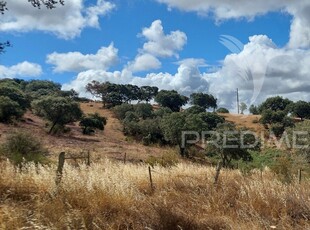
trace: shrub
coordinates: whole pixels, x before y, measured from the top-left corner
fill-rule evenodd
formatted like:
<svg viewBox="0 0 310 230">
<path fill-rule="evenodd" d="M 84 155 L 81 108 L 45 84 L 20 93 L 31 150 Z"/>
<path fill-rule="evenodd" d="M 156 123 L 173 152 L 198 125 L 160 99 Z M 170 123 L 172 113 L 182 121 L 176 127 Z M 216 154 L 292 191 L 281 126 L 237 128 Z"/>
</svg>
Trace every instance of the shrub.
<svg viewBox="0 0 310 230">
<path fill-rule="evenodd" d="M 229 110 L 225 108 L 221 107 L 222 108 L 217 109 L 217 113 L 229 113 Z"/>
<path fill-rule="evenodd" d="M 137 115 L 141 118 L 144 119 L 151 118 L 152 116 L 152 114 L 153 110 L 152 105 L 144 103 L 142 103 L 134 105 L 134 110 Z"/>
<path fill-rule="evenodd" d="M 0 96 L 0 122 L 7 122 L 11 121 L 12 118 L 18 118 L 22 117 L 25 111 L 24 111 L 18 103 L 12 100 L 8 97 L 4 96 Z"/>
<path fill-rule="evenodd" d="M 126 113 L 130 111 L 134 111 L 133 105 L 127 104 L 124 104 L 116 106 L 113 108 L 113 111 L 117 119 L 122 120 L 126 117 Z"/>
<path fill-rule="evenodd" d="M 206 109 L 202 107 L 197 105 L 194 105 L 185 110 L 185 112 L 192 114 L 197 114 L 201 113 L 206 112 Z"/>
<path fill-rule="evenodd" d="M 42 145 L 41 142 L 29 133 L 21 132 L 16 132 L 18 133 L 11 134 L 3 145 L 1 149 L 1 153 L 7 157 L 13 164 L 21 166 L 24 161 L 28 162 L 32 161 L 36 163 L 46 163 L 47 161 L 46 156 L 48 152 L 47 151 Z"/>
<path fill-rule="evenodd" d="M 97 113 L 94 114 L 90 114 L 86 117 L 83 117 L 79 125 L 83 127 L 83 134 L 89 135 L 90 134 L 94 132 L 94 129 L 104 130 L 104 126 L 105 126 L 107 122 L 107 118 L 101 116 Z"/>
</svg>

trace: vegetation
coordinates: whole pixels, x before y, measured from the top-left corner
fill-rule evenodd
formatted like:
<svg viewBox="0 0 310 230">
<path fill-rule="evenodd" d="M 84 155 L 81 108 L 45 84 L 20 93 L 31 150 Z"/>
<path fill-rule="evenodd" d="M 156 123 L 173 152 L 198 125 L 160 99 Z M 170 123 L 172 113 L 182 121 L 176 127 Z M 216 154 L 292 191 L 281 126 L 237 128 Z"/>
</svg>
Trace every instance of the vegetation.
<svg viewBox="0 0 310 230">
<path fill-rule="evenodd" d="M 217 107 L 217 99 L 212 95 L 201 93 L 194 93 L 190 95 L 190 102 L 192 105 L 196 105 L 201 107 L 205 109 L 205 110 L 209 108 L 213 108 L 214 111 Z"/>
<path fill-rule="evenodd" d="M 12 100 L 8 97 L 4 96 L 0 96 L 0 122 L 6 122 L 4 123 L 10 122 L 13 118 L 16 119 L 21 118 L 25 112 L 21 106 L 15 101 Z"/>
<path fill-rule="evenodd" d="M 57 125 L 63 128 L 67 124 L 79 120 L 82 116 L 82 112 L 78 103 L 73 101 L 73 100 L 68 98 L 48 96 L 41 99 L 33 102 L 32 106 L 34 110 L 37 115 L 41 116 L 51 122 L 51 125 L 48 133 L 51 134 L 54 130 Z"/>
<path fill-rule="evenodd" d="M 21 167 L 23 163 L 30 162 L 35 162 L 36 164 L 41 163 L 46 163 L 47 161 L 46 154 L 47 156 L 47 150 L 43 147 L 42 143 L 29 133 L 25 132 L 18 132 L 10 135 L 0 149 L 0 153 L 8 158 L 13 164 Z"/>
<path fill-rule="evenodd" d="M 20 229 L 26 227 L 32 229 L 118 229 L 122 228 L 141 229 L 190 229 L 194 230 L 215 229 L 309 229 L 310 202 L 308 198 L 310 195 L 308 179 L 299 184 L 294 181 L 290 184 L 284 184 L 275 178 L 273 172 L 268 169 L 261 171 L 254 171 L 246 177 L 236 170 L 223 170 L 218 183 L 213 186 L 215 168 L 186 163 L 179 163 L 172 167 L 165 168 L 158 166 L 154 166 L 153 179 L 155 190 L 150 189 L 147 166 L 142 164 L 135 165 L 112 162 L 108 160 L 103 160 L 93 164 L 89 167 L 82 165 L 78 168 L 66 163 L 64 176 L 59 187 L 54 184 L 56 166 L 45 166 L 35 167 L 31 163 L 23 171 L 16 173 L 13 166 L 7 162 L 1 162 L 0 193 L 0 199 L 7 201 L 2 203 L 1 208 L 0 222 L 3 229 Z"/>
<path fill-rule="evenodd" d="M 155 98 L 155 100 L 160 106 L 169 108 L 174 112 L 179 112 L 181 107 L 187 103 L 188 102 L 188 98 L 184 96 L 179 94 L 177 91 L 173 90 L 170 91 L 166 90 L 161 90 L 157 95 Z"/>
<path fill-rule="evenodd" d="M 216 110 L 218 111 L 215 112 L 220 113 L 229 113 L 229 110 L 225 108 L 222 107 Z"/>
<path fill-rule="evenodd" d="M 106 126 L 107 120 L 106 118 L 101 116 L 97 113 L 93 114 L 90 114 L 87 116 L 82 117 L 81 121 L 80 121 L 79 125 L 83 127 L 83 134 L 88 135 L 89 135 L 95 132 L 94 129 L 104 130 L 104 128 L 105 124 Z"/>
<path fill-rule="evenodd" d="M 244 111 L 247 110 L 247 105 L 243 102 L 241 102 L 240 105 L 241 114 L 244 114 Z"/>
</svg>

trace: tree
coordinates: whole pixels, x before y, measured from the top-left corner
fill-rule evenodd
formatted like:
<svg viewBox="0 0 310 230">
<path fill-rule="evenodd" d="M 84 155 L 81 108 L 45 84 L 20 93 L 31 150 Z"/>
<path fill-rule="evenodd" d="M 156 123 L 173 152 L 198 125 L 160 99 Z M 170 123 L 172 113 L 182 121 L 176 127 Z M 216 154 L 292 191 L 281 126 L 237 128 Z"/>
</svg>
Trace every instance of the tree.
<svg viewBox="0 0 310 230">
<path fill-rule="evenodd" d="M 293 103 L 291 100 L 282 98 L 283 97 L 277 96 L 275 97 L 273 97 L 266 99 L 266 101 L 262 103 L 259 107 L 259 112 L 261 113 L 264 111 L 269 109 L 273 111 L 284 111 L 287 113 L 289 112 L 289 108 L 292 103 Z"/>
<path fill-rule="evenodd" d="M 215 112 L 220 113 L 229 113 L 229 110 L 225 108 L 222 107 L 216 110 L 218 111 Z"/>
<path fill-rule="evenodd" d="M 43 117 L 51 122 L 51 127 L 48 133 L 51 134 L 54 130 L 57 124 L 58 125 L 63 128 L 66 124 L 79 120 L 82 116 L 82 112 L 78 103 L 69 98 L 48 96 L 43 98 L 39 100 L 33 101 L 32 106 L 34 110 L 38 115 Z"/>
<path fill-rule="evenodd" d="M 115 106 L 112 110 L 114 113 L 117 119 L 121 120 L 125 119 L 126 115 L 126 113 L 130 111 L 131 112 L 135 111 L 134 110 L 134 109 L 133 105 L 127 104 L 123 104 L 121 105 Z"/>
<path fill-rule="evenodd" d="M 3 84 L 5 85 L 0 85 L 0 96 L 2 96 L 7 97 L 14 101 L 18 103 L 21 108 L 25 110 L 25 109 L 29 107 L 29 102 L 26 97 L 24 93 L 17 87 L 15 87 L 7 85 Z"/>
<path fill-rule="evenodd" d="M 148 118 L 151 118 L 153 114 L 153 109 L 152 105 L 144 103 L 140 103 L 135 105 L 134 106 L 134 110 L 137 115 L 144 120 Z"/>
<path fill-rule="evenodd" d="M 156 87 L 146 86 L 142 86 L 140 89 L 140 98 L 138 98 L 142 101 L 146 101 L 147 103 L 153 99 L 158 93 L 158 88 Z"/>
<path fill-rule="evenodd" d="M 310 119 L 310 103 L 303 101 L 298 101 L 292 105 L 292 111 L 293 115 L 297 116 L 297 117 L 301 118 L 301 120 L 305 119 L 303 118 Z"/>
<path fill-rule="evenodd" d="M 166 90 L 161 90 L 157 95 L 155 98 L 155 101 L 163 107 L 167 107 L 171 109 L 173 112 L 177 112 L 181 110 L 179 109 L 188 102 L 188 98 L 184 96 L 179 94 L 177 91 L 173 90 L 170 91 Z"/>
<path fill-rule="evenodd" d="M 206 148 L 208 157 L 212 157 L 216 156 L 220 158 L 222 163 L 223 167 L 229 167 L 232 160 L 237 160 L 241 159 L 245 161 L 250 161 L 252 158 L 248 151 L 248 149 L 252 147 L 257 147 L 255 146 L 251 146 L 248 142 L 248 147 L 242 146 L 240 135 L 235 126 L 235 125 L 228 123 L 220 124 L 217 129 L 215 134 L 210 137 L 210 141 Z M 255 145 L 255 140 L 252 140 L 251 144 Z"/>
<path fill-rule="evenodd" d="M 201 93 L 194 93 L 190 95 L 190 104 L 195 105 L 197 105 L 205 109 L 212 108 L 215 110 L 217 106 L 217 99 L 212 95 Z"/>
<path fill-rule="evenodd" d="M 282 110 L 277 111 L 273 111 L 273 110 L 268 109 L 264 111 L 263 110 L 262 116 L 260 120 L 261 123 L 265 125 L 266 128 L 270 128 L 277 137 L 281 136 L 287 127 L 292 127 L 295 125 L 294 124 L 293 120 L 289 117 L 287 115 L 285 111 L 280 111 Z"/>
<path fill-rule="evenodd" d="M 243 102 L 241 102 L 240 105 L 241 114 L 244 114 L 244 112 L 247 108 L 247 105 Z"/>
<path fill-rule="evenodd" d="M 205 108 L 202 107 L 197 105 L 194 105 L 185 110 L 186 113 L 197 114 L 202 113 L 206 111 Z"/>
<path fill-rule="evenodd" d="M 88 116 L 84 116 L 81 120 L 79 124 L 79 125 L 83 127 L 83 134 L 90 134 L 94 132 L 94 129 L 104 130 L 104 126 L 105 126 L 107 122 L 107 118 L 101 116 L 97 113 L 93 114 L 89 114 Z"/>
<path fill-rule="evenodd" d="M 8 97 L 4 96 L 0 96 L 0 122 L 8 122 L 12 120 L 12 118 L 18 119 L 18 118 L 22 117 L 25 112 L 25 111 L 17 102 L 12 100 Z"/>
<path fill-rule="evenodd" d="M 258 107 L 254 105 L 251 105 L 249 109 L 249 112 L 254 115 L 258 115 L 259 113 Z"/>
</svg>

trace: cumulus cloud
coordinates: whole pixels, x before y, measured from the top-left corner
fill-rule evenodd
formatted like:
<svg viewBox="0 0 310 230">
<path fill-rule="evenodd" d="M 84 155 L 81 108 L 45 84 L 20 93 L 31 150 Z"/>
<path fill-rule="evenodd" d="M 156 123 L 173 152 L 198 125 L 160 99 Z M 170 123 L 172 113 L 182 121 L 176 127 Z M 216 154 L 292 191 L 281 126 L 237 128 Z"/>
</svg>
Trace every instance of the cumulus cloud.
<svg viewBox="0 0 310 230">
<path fill-rule="evenodd" d="M 228 0 L 196 0 L 192 1 L 182 0 L 157 0 L 158 2 L 167 4 L 169 8 L 177 8 L 184 11 L 193 11 L 203 15 L 213 15 L 217 21 L 243 18 L 252 19 L 257 16 L 265 14 L 274 11 L 282 11 L 291 14 L 293 18 L 291 26 L 289 46 L 292 48 L 310 48 L 310 2 L 306 0 L 295 1 L 287 0 L 259 1 L 237 0 L 232 1 Z"/>
<path fill-rule="evenodd" d="M 41 75 L 42 73 L 42 69 L 40 65 L 33 63 L 32 63 L 25 61 L 26 62 L 19 63 L 15 65 L 8 67 L 1 65 L 0 66 L 0 78 L 7 78 L 26 77 L 36 77 Z"/>
<path fill-rule="evenodd" d="M 64 6 L 60 6 L 52 10 L 49 10 L 43 7 L 40 10 L 31 6 L 30 2 L 24 1 L 8 1 L 6 6 L 10 9 L 0 18 L 0 31 L 11 32 L 9 31 L 26 32 L 34 30 L 37 30 L 54 33 L 60 38 L 69 39 L 77 37 L 85 27 L 99 27 L 99 17 L 105 15 L 113 9 L 116 6 L 110 2 L 102 0 L 97 0 L 97 4 L 89 7 L 85 7 L 82 0 L 66 0 L 66 1 Z"/>
<path fill-rule="evenodd" d="M 161 67 L 161 63 L 157 58 L 150 54 L 146 53 L 147 54 L 143 54 L 136 56 L 136 57 L 133 61 L 128 63 L 128 70 L 130 70 L 134 72 L 147 71 L 147 70 L 158 69 Z"/>
<path fill-rule="evenodd" d="M 241 100 L 249 104 L 258 104 L 268 97 L 278 95 L 288 97 L 293 100 L 298 100 L 302 98 L 305 100 L 310 100 L 309 90 L 310 90 L 309 76 L 310 68 L 306 63 L 310 60 L 310 50 L 279 48 L 265 35 L 257 35 L 249 38 L 249 43 L 245 45 L 243 50 L 238 54 L 230 54 L 225 57 L 222 68 L 218 71 L 214 73 L 204 74 L 204 78 L 210 82 L 210 92 L 216 95 L 220 100 L 222 105 L 229 107 L 235 107 L 232 98 L 236 98 L 236 89 L 239 88 Z"/>
<path fill-rule="evenodd" d="M 219 99 L 219 105 L 231 109 L 235 108 L 236 89 L 239 88 L 240 96 L 240 100 L 248 104 L 259 104 L 268 97 L 278 95 L 289 98 L 293 100 L 305 100 L 310 101 L 310 85 L 309 78 L 310 66 L 306 63 L 310 63 L 310 50 L 283 48 L 278 48 L 271 39 L 264 35 L 256 35 L 249 38 L 249 41 L 239 53 L 232 53 L 226 56 L 219 70 L 212 73 L 201 72 L 200 67 L 206 67 L 204 59 L 187 59 L 177 62 L 179 66 L 176 74 L 166 73 L 150 73 L 143 77 L 136 76 L 126 68 L 122 71 L 113 72 L 101 71 L 88 71 L 78 74 L 77 78 L 64 86 L 67 89 L 73 88 L 85 96 L 85 85 L 91 81 L 96 80 L 101 82 L 108 81 L 121 84 L 134 84 L 139 86 L 146 85 L 156 86 L 162 89 L 166 89 L 170 90 L 174 89 L 187 96 L 194 92 L 200 92 L 211 93 Z"/>
<path fill-rule="evenodd" d="M 143 37 L 147 40 L 139 51 L 139 53 L 134 60 L 128 63 L 127 67 L 129 71 L 136 72 L 157 69 L 161 68 L 161 63 L 158 58 L 165 58 L 174 56 L 177 58 L 179 58 L 178 52 L 182 50 L 187 41 L 187 37 L 185 33 L 178 30 L 169 32 L 171 34 L 165 34 L 162 24 L 161 20 L 156 20 L 152 22 L 151 27 L 143 28 L 142 33 L 138 35 Z"/>
<path fill-rule="evenodd" d="M 54 72 L 78 72 L 93 69 L 107 70 L 118 61 L 118 49 L 116 49 L 112 43 L 107 47 L 102 47 L 98 50 L 96 54 L 83 54 L 79 52 L 59 53 L 55 52 L 51 54 L 47 55 L 47 59 L 46 62 L 55 66 L 54 68 Z"/>
<path fill-rule="evenodd" d="M 152 54 L 157 57 L 169 57 L 174 56 L 178 57 L 178 56 L 177 52 L 183 49 L 183 48 L 187 41 L 187 37 L 185 33 L 178 30 L 177 31 L 173 31 L 166 35 L 163 28 L 161 20 L 155 20 L 149 28 L 144 28 L 142 32 L 142 36 L 146 38 L 148 40 L 143 46 L 143 52 L 146 52 Z"/>
</svg>

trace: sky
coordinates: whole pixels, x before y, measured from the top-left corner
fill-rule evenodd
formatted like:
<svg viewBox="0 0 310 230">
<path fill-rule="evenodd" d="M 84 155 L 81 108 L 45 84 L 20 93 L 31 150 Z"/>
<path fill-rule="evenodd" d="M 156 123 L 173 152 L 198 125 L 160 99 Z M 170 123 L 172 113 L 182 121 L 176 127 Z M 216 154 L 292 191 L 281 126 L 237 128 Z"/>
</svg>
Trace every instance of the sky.
<svg viewBox="0 0 310 230">
<path fill-rule="evenodd" d="M 218 107 L 225 107 L 233 111 L 236 106 L 236 89 L 239 88 L 240 100 L 248 105 L 260 103 L 268 97 L 278 95 L 295 100 L 303 100 L 310 101 L 310 0 L 263 0 L 259 1 L 237 0 L 113 0 L 65 0 L 65 6 L 60 6 L 53 10 L 33 8 L 26 0 L 7 0 L 7 6 L 9 10 L 0 16 L 0 41 L 9 41 L 14 45 L 6 49 L 5 53 L 0 55 L 0 78 L 13 78 L 49 80 L 61 83 L 64 89 L 75 89 L 82 96 L 89 96 L 85 91 L 85 85 L 93 80 L 102 82 L 109 81 L 114 83 L 156 86 L 160 89 L 175 90 L 187 96 L 194 92 L 210 93 L 218 98 Z"/>
</svg>

